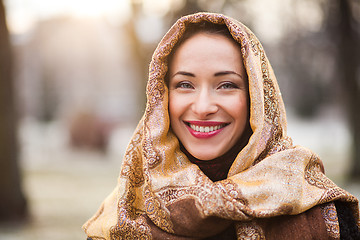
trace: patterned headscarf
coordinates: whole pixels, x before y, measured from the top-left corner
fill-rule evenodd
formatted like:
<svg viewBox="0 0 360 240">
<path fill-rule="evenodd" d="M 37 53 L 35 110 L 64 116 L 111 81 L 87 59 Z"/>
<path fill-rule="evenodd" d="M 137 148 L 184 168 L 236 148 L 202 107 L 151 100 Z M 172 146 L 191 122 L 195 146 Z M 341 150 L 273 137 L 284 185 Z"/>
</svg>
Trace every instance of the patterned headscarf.
<svg viewBox="0 0 360 240">
<path fill-rule="evenodd" d="M 318 156 L 309 150 L 299 146 L 294 146 L 286 131 L 287 125 L 284 105 L 275 76 L 262 46 L 256 37 L 247 27 L 235 20 L 220 14 L 199 13 L 183 17 L 176 22 L 160 42 L 153 55 L 149 70 L 149 77 L 147 87 L 147 103 L 146 110 L 127 148 L 122 164 L 117 186 L 104 201 L 98 211 L 83 227 L 87 235 L 95 240 L 104 239 L 198 239 L 217 234 L 234 223 L 239 240 L 250 236 L 260 237 L 250 239 L 260 239 L 265 230 L 256 224 L 256 219 L 264 219 L 284 215 L 293 215 L 305 212 L 315 206 L 337 200 L 346 202 L 352 207 L 356 221 L 358 218 L 358 199 L 337 186 L 323 174 L 322 164 Z M 164 79 L 168 69 L 167 58 L 174 46 L 183 34 L 188 24 L 203 21 L 208 21 L 213 23 L 226 25 L 235 41 L 240 44 L 245 68 L 248 75 L 250 103 L 250 123 L 253 133 L 248 143 L 238 154 L 228 173 L 228 178 L 221 181 L 213 182 L 194 164 L 190 162 L 184 153 L 180 150 L 179 141 L 170 128 L 168 108 L 168 89 Z"/>
</svg>

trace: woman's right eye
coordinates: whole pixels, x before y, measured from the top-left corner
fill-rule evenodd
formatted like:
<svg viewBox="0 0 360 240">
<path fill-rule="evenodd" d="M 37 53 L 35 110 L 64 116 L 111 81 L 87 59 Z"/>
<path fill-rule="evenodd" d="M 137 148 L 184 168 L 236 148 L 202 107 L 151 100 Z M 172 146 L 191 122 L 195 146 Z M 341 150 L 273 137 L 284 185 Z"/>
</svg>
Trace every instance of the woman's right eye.
<svg viewBox="0 0 360 240">
<path fill-rule="evenodd" d="M 188 89 L 192 89 L 193 87 L 191 83 L 187 82 L 180 82 L 176 84 L 176 88 Z"/>
</svg>

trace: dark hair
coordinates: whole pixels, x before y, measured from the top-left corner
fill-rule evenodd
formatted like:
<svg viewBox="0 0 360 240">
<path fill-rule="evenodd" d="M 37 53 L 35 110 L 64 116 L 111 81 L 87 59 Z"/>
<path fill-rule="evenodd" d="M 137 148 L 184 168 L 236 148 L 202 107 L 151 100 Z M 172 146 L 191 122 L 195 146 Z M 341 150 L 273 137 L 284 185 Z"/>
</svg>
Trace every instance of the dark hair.
<svg viewBox="0 0 360 240">
<path fill-rule="evenodd" d="M 189 23 L 186 27 L 185 33 L 183 35 L 177 43 L 172 51 L 173 52 L 184 42 L 188 39 L 192 37 L 194 35 L 198 33 L 206 33 L 220 35 L 224 36 L 237 43 L 238 44 L 233 38 L 226 25 L 224 24 L 216 24 L 211 22 L 205 21 L 201 21 L 203 22 L 195 23 Z"/>
</svg>

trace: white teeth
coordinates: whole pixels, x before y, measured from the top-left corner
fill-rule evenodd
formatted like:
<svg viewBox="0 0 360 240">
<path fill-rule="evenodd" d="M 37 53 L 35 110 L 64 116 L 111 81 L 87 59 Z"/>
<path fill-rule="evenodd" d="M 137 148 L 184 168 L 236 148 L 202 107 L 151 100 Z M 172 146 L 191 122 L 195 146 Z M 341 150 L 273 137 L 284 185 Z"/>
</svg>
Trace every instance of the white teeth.
<svg viewBox="0 0 360 240">
<path fill-rule="evenodd" d="M 203 127 L 205 126 L 201 126 L 190 124 L 190 128 L 194 130 L 194 131 L 207 133 L 210 132 L 215 131 L 223 127 L 224 126 L 223 124 L 214 126 L 212 126 L 208 127 L 210 126 Z"/>
</svg>

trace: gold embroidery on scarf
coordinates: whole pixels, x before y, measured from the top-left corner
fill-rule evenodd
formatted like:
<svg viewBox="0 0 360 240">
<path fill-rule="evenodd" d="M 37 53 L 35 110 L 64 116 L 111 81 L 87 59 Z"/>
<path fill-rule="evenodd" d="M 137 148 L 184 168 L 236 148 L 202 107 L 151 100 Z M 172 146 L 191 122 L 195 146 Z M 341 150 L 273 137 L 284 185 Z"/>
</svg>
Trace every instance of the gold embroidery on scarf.
<svg viewBox="0 0 360 240">
<path fill-rule="evenodd" d="M 118 220 L 117 225 L 111 227 L 110 232 L 110 236 L 111 240 L 134 239 L 148 240 L 152 239 L 150 227 L 148 225 L 144 216 L 143 215 L 143 211 L 138 210 L 133 207 L 134 202 L 136 197 L 133 192 L 136 192 L 133 190 L 134 186 L 129 183 L 127 194 L 124 200 L 120 200 L 118 204 Z"/>
<path fill-rule="evenodd" d="M 164 202 L 166 206 L 170 205 L 181 199 L 193 198 L 201 201 L 197 201 L 201 206 L 199 209 L 204 216 L 207 216 L 211 212 L 216 212 L 218 217 L 242 220 L 248 219 L 248 216 L 243 213 L 245 212 L 249 213 L 251 211 L 247 206 L 247 202 L 246 200 L 233 182 L 229 179 L 214 184 L 207 179 L 206 177 L 199 173 L 197 177 L 196 176 L 197 182 L 193 186 L 181 187 L 167 187 L 157 192 L 157 196 Z"/>
<path fill-rule="evenodd" d="M 126 153 L 125 153 L 123 165 L 121 169 L 120 175 L 129 179 L 129 181 L 133 183 L 135 187 L 137 187 L 141 186 L 144 182 L 144 178 L 141 160 L 138 156 L 142 154 L 137 153 L 137 149 L 140 144 L 142 136 L 141 131 L 138 131 L 134 136 L 128 146 Z"/>
<path fill-rule="evenodd" d="M 273 82 L 269 77 L 269 70 L 264 51 L 261 49 L 259 49 L 260 53 L 261 63 L 261 68 L 263 76 L 264 94 L 264 102 L 265 118 L 272 123 L 277 127 L 279 126 L 279 118 L 280 114 L 279 109 L 278 96 L 276 96 L 276 92 L 275 87 Z M 281 130 L 280 128 L 279 131 Z"/>
<path fill-rule="evenodd" d="M 133 204 L 136 198 L 135 194 L 136 192 L 135 188 L 142 186 L 145 182 L 141 159 L 138 148 L 141 144 L 143 125 L 139 123 L 138 130 L 134 135 L 126 151 L 123 164 L 121 169 L 120 176 L 127 178 L 126 190 L 126 194 L 118 203 L 118 223 L 110 229 L 110 236 L 112 240 L 125 239 L 142 239 L 146 240 L 151 239 L 151 235 L 150 228 L 146 222 L 143 211 L 138 210 L 133 207 Z"/>
<path fill-rule="evenodd" d="M 205 215 L 207 215 L 211 212 L 216 212 L 218 217 L 224 218 L 228 218 L 236 220 L 247 220 L 248 216 L 243 213 L 245 212 L 249 213 L 250 209 L 246 206 L 247 202 L 243 196 L 240 190 L 232 180 L 228 179 L 218 182 L 214 184 L 210 181 L 200 180 L 200 177 L 197 178 L 199 182 L 195 186 L 203 186 L 202 191 L 196 191 L 195 193 L 197 197 L 201 200 L 201 205 Z M 208 201 L 204 201 L 205 198 Z"/>
<path fill-rule="evenodd" d="M 334 203 L 330 203 L 328 204 L 324 204 L 320 206 L 323 218 L 324 218 L 325 223 L 327 232 L 328 232 L 329 236 L 334 237 L 332 238 L 339 239 L 340 237 L 340 230 L 337 213 Z"/>
<path fill-rule="evenodd" d="M 189 198 L 195 197 L 199 199 L 207 199 L 209 193 L 204 190 L 205 189 L 209 188 L 213 190 L 208 190 L 208 191 L 213 192 L 214 187 L 212 186 L 214 185 L 209 184 L 209 179 L 206 178 L 202 173 L 198 172 L 196 172 L 196 182 L 191 186 L 168 186 L 164 188 L 159 190 L 156 194 L 167 206 L 181 199 Z"/>
<path fill-rule="evenodd" d="M 247 44 L 246 40 L 245 35 L 238 25 L 230 21 L 226 21 L 226 24 L 232 36 L 235 40 L 236 41 L 240 44 L 241 48 L 241 52 L 243 57 L 245 58 L 246 54 L 245 55 L 245 50 L 244 46 L 248 45 Z"/>
<path fill-rule="evenodd" d="M 339 187 L 335 184 L 321 172 L 321 167 L 319 158 L 314 154 L 313 154 L 310 160 L 305 169 L 305 178 L 308 183 L 321 189 L 325 190 L 325 191 L 319 200 L 318 203 L 319 204 L 325 203 L 336 200 L 345 196 L 353 202 L 356 202 L 356 198 L 349 194 L 344 190 Z"/>
<path fill-rule="evenodd" d="M 172 223 L 170 219 L 170 212 L 163 210 L 167 208 L 161 206 L 160 202 L 148 186 L 147 188 L 146 186 L 144 198 L 146 199 L 145 202 L 145 210 L 147 215 L 154 223 L 156 225 L 160 228 L 168 232 L 173 233 L 174 233 L 173 227 Z"/>
<path fill-rule="evenodd" d="M 331 188 L 336 187 L 336 185 L 330 180 L 324 176 L 324 175 L 321 171 L 321 165 L 319 159 L 316 155 L 312 155 L 310 160 L 305 169 L 305 178 L 309 184 L 325 190 Z"/>
<path fill-rule="evenodd" d="M 268 128 L 264 127 L 264 131 L 262 133 L 262 139 L 267 143 L 265 148 L 258 158 L 254 161 L 253 165 L 255 165 L 261 161 L 263 159 L 273 154 L 287 149 L 292 148 L 292 140 L 291 138 L 286 136 L 284 137 L 282 133 L 281 126 L 277 127 L 275 127 L 271 124 L 267 124 Z"/>
<path fill-rule="evenodd" d="M 265 236 L 264 232 L 261 227 L 254 222 L 240 222 L 235 224 L 236 228 L 237 235 L 237 239 L 246 240 L 265 240 Z"/>
<path fill-rule="evenodd" d="M 163 63 L 152 63 L 149 70 L 149 80 L 147 86 L 147 94 L 148 98 L 147 103 L 146 113 L 149 114 L 153 111 L 155 107 L 154 106 L 156 105 L 163 99 L 165 90 L 165 82 L 159 80 L 164 78 L 167 66 Z"/>
<path fill-rule="evenodd" d="M 228 179 L 225 180 L 218 184 L 223 187 L 222 189 L 225 194 L 224 193 L 225 198 L 229 201 L 233 201 L 235 200 L 239 203 L 245 206 L 249 205 L 248 204 L 248 202 L 244 197 L 239 189 L 239 188 L 232 180 Z"/>
<path fill-rule="evenodd" d="M 127 161 L 125 166 L 125 163 L 121 171 L 121 175 L 127 177 L 136 187 L 140 187 L 144 182 L 144 177 L 140 159 L 137 155 L 132 155 L 134 156 L 126 156 L 125 158 Z"/>
<path fill-rule="evenodd" d="M 195 16 L 187 16 L 183 18 L 184 22 L 195 23 L 205 20 L 216 24 L 222 24 L 224 23 L 224 19 L 220 17 L 219 16 L 221 15 L 213 14 L 199 14 Z"/>
<path fill-rule="evenodd" d="M 158 196 L 168 205 L 172 204 L 172 203 L 181 199 L 186 198 L 189 196 L 193 196 L 197 195 L 198 191 L 198 188 L 195 186 L 191 187 L 172 187 L 170 186 L 165 188 L 158 193 Z"/>
<path fill-rule="evenodd" d="M 290 137 L 283 136 L 283 130 L 280 123 L 280 114 L 279 103 L 276 89 L 273 81 L 270 77 L 270 73 L 268 64 L 266 56 L 264 51 L 260 43 L 257 39 L 253 34 L 248 34 L 250 46 L 245 46 L 244 44 L 244 49 L 251 49 L 255 56 L 259 56 L 261 64 L 261 67 L 263 82 L 265 123 L 270 127 L 264 130 L 262 134 L 264 139 L 266 140 L 266 146 L 263 152 L 259 156 L 257 160 L 253 164 L 255 165 L 263 159 L 277 152 L 279 152 L 292 147 L 292 141 Z"/>
<path fill-rule="evenodd" d="M 156 167 L 161 161 L 158 153 L 154 148 L 151 139 L 150 132 L 148 129 L 146 136 L 147 136 L 144 141 L 143 146 L 143 154 L 145 161 L 148 165 L 149 169 L 152 169 Z"/>
</svg>

